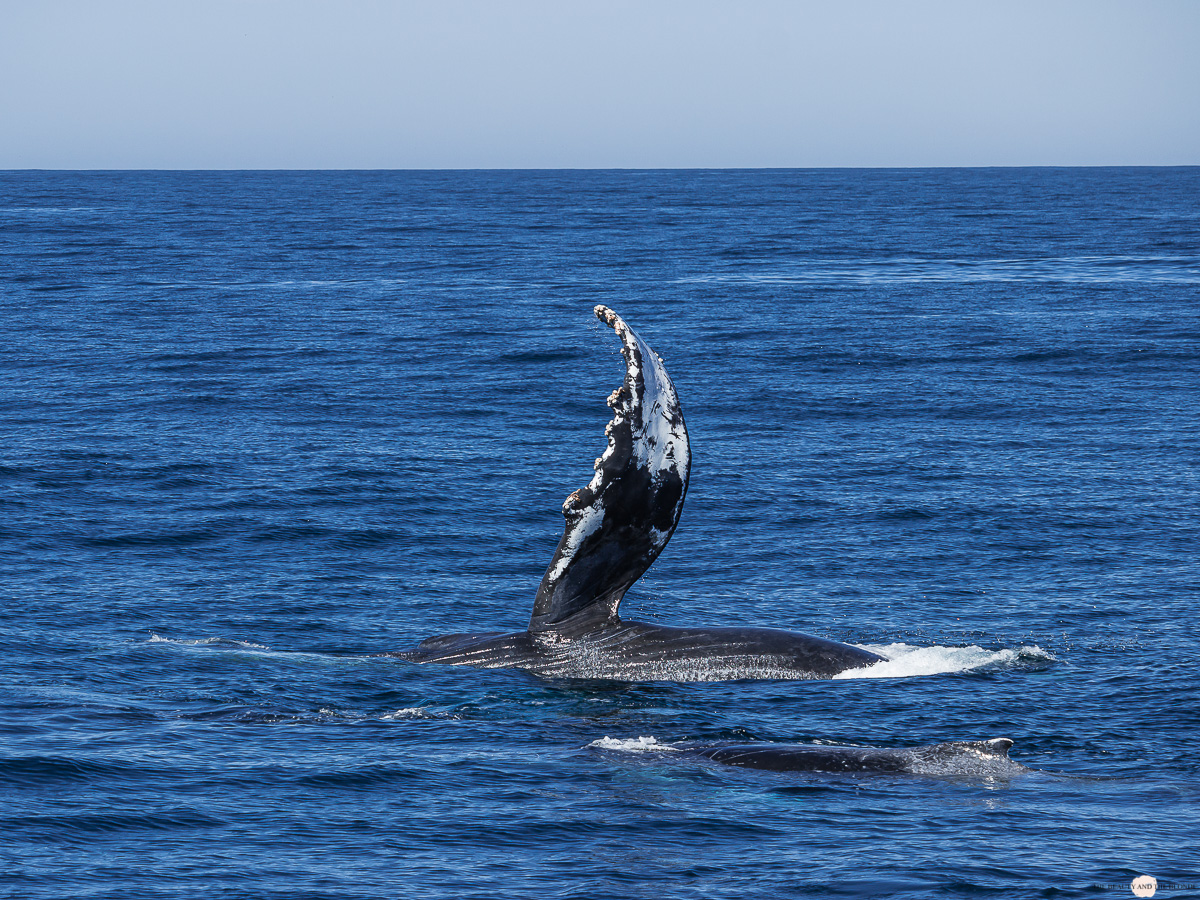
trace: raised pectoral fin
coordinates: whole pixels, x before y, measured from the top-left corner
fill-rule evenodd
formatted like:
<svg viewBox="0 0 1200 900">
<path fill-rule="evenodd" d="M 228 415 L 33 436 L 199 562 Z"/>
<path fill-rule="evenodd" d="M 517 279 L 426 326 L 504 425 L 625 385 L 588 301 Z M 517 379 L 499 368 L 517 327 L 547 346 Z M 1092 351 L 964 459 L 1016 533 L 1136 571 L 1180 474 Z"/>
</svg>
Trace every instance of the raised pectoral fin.
<svg viewBox="0 0 1200 900">
<path fill-rule="evenodd" d="M 627 372 L 623 384 L 607 400 L 615 416 L 606 428 L 608 447 L 596 462 L 595 474 L 588 485 L 572 493 L 562 505 L 567 527 L 537 593 L 529 631 L 579 631 L 617 620 L 617 609 L 623 595 L 659 555 L 676 527 L 686 492 L 690 467 L 688 436 L 675 390 L 659 357 L 610 309 L 597 305 L 594 313 L 620 337 Z"/>
</svg>

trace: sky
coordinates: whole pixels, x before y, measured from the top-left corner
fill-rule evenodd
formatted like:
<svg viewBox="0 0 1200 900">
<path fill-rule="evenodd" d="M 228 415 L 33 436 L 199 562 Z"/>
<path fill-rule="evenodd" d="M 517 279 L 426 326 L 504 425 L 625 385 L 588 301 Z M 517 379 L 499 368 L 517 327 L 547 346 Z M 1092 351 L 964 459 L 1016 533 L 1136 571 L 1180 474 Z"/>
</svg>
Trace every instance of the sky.
<svg viewBox="0 0 1200 900">
<path fill-rule="evenodd" d="M 0 0 L 0 169 L 616 168 L 1093 165 L 1200 165 L 1200 0 L 824 0 L 636 0 L 425 0 Z"/>
</svg>

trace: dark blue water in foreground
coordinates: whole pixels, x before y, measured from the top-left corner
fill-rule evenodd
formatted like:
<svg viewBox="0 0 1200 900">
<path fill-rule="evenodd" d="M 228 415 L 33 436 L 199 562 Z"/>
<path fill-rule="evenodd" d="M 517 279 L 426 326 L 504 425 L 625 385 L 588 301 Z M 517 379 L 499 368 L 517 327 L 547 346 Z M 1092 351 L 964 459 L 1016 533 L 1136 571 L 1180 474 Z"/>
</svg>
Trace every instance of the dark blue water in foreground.
<svg viewBox="0 0 1200 900">
<path fill-rule="evenodd" d="M 301 898 L 1128 897 L 1133 876 L 1156 875 L 1162 897 L 1200 895 L 1200 170 L 1058 170 L 475 173 L 0 173 L 0 895 L 17 898 Z M 677 624 L 765 624 L 891 649 L 891 676 L 830 681 L 693 684 L 542 681 L 521 672 L 422 667 L 375 655 L 453 630 L 524 628 L 536 587 L 562 530 L 561 500 L 589 480 L 609 413 L 602 400 L 623 376 L 615 338 L 591 318 L 593 303 L 612 305 L 662 354 L 685 406 L 695 460 L 689 496 L 673 543 L 624 603 L 625 614 Z M 809 741 L 889 747 L 998 736 L 1014 738 L 1013 760 L 1035 770 L 1010 777 L 782 774 L 733 769 L 671 752 L 681 741 Z"/>
</svg>

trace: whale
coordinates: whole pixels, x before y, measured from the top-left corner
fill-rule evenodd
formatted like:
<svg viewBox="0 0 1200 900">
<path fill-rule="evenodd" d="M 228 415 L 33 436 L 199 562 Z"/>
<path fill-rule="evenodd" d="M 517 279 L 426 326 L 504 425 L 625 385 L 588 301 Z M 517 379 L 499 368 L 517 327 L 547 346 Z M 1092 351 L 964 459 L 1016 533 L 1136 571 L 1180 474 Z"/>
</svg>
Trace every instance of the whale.
<svg viewBox="0 0 1200 900">
<path fill-rule="evenodd" d="M 668 626 L 625 619 L 619 615 L 620 600 L 664 550 L 678 523 L 689 482 L 691 455 L 688 433 L 676 391 L 660 357 L 613 310 L 601 305 L 593 313 L 619 337 L 626 372 L 622 384 L 606 399 L 614 418 L 606 425 L 607 447 L 595 462 L 591 482 L 570 494 L 562 505 L 565 529 L 536 593 L 528 625 L 524 631 L 445 634 L 423 640 L 417 647 L 388 654 L 414 663 L 521 669 L 542 677 L 631 681 L 715 681 L 753 679 L 824 679 L 884 661 L 885 657 L 860 647 L 777 628 Z"/>
<path fill-rule="evenodd" d="M 603 750 L 647 754 L 656 759 L 700 759 L 725 766 L 779 772 L 918 775 L 951 777 L 960 776 L 1002 777 L 1033 771 L 1009 758 L 1008 753 L 1015 742 L 1005 737 L 974 741 L 951 741 L 930 745 L 891 748 L 807 743 L 780 743 L 690 742 L 660 744 L 654 737 L 625 741 L 605 737 L 588 745 Z"/>
<path fill-rule="evenodd" d="M 686 752 L 723 765 L 780 772 L 871 773 L 954 776 L 959 775 L 1008 775 L 1029 770 L 1009 758 L 1008 753 L 1014 742 L 1008 737 L 979 741 L 954 741 L 909 748 L 854 747 L 811 744 L 731 744 L 692 748 Z"/>
</svg>

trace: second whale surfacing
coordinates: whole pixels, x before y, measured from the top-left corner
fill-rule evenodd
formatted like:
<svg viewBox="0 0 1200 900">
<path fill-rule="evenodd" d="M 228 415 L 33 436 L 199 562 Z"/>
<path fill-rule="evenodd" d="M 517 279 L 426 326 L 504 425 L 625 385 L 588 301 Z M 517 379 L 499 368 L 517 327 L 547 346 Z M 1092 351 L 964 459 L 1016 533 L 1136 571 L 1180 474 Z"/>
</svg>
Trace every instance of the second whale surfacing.
<svg viewBox="0 0 1200 900">
<path fill-rule="evenodd" d="M 808 744 L 733 744 L 694 748 L 690 752 L 724 765 L 781 772 L 876 773 L 953 776 L 976 775 L 1001 775 L 1030 771 L 1009 758 L 1008 753 L 1014 742 L 1006 737 L 980 741 L 956 741 L 909 748 L 856 747 Z"/>
<path fill-rule="evenodd" d="M 635 740 L 616 740 L 607 737 L 587 745 L 606 751 L 634 752 L 660 759 L 700 757 L 721 765 L 778 772 L 920 775 L 942 777 L 1006 777 L 1033 771 L 1011 759 L 1008 754 L 1014 743 L 1009 737 L 978 741 L 952 741 L 930 745 L 889 748 L 885 747 L 803 743 L 799 744 L 769 743 L 703 743 L 661 744 L 654 738 L 641 737 Z"/>
<path fill-rule="evenodd" d="M 675 389 L 658 355 L 612 310 L 598 305 L 594 314 L 613 329 L 621 341 L 626 371 L 624 382 L 607 400 L 615 415 L 605 430 L 609 441 L 589 484 L 571 494 L 563 504 L 566 528 L 535 597 L 531 619 L 526 631 L 453 634 L 425 639 L 415 649 L 390 654 L 413 662 L 523 669 L 542 676 L 640 681 L 713 681 L 743 679 L 821 679 L 884 661 L 884 657 L 858 647 L 779 629 L 752 627 L 671 627 L 621 619 L 617 612 L 622 597 L 664 549 L 678 522 L 688 484 L 691 460 L 688 435 Z"/>
</svg>

